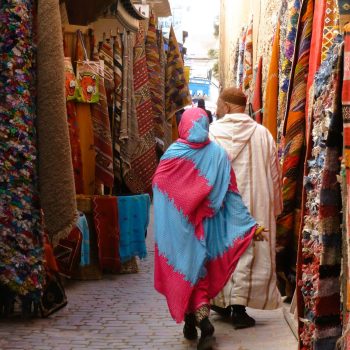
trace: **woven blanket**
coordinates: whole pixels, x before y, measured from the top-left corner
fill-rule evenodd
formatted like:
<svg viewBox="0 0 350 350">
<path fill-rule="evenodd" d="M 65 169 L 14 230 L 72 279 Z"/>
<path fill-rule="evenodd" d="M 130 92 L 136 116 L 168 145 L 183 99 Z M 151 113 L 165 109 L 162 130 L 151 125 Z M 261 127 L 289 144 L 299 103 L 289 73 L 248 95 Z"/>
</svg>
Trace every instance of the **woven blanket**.
<svg viewBox="0 0 350 350">
<path fill-rule="evenodd" d="M 45 279 L 43 261 L 44 256 L 43 247 L 43 231 L 41 227 L 37 166 L 37 139 L 35 125 L 35 106 L 36 62 L 35 58 L 33 13 L 34 9 L 34 1 L 30 0 L 20 1 L 1 1 L 0 6 L 1 38 L 0 53 L 0 139 L 0 161 L 2 165 L 0 169 L 0 224 L 1 228 L 0 245 L 0 286 L 4 286 L 13 293 L 39 300 Z"/>
<path fill-rule="evenodd" d="M 208 139 L 209 120 L 201 108 L 185 110 L 179 125 L 180 139 L 170 146 L 162 158 L 153 181 L 155 227 L 155 289 L 166 297 L 171 316 L 179 323 L 183 320 L 192 294 L 201 279 L 205 278 L 208 283 L 208 294 L 211 299 L 223 288 L 241 256 L 250 244 L 256 225 L 255 220 L 251 217 L 238 192 L 234 175 L 226 152 L 219 146 Z"/>
<path fill-rule="evenodd" d="M 124 180 L 131 193 L 140 193 L 151 192 L 151 187 L 152 178 L 156 169 L 157 165 L 156 147 L 154 135 L 154 127 L 152 103 L 148 82 L 148 75 L 145 51 L 145 35 L 142 27 L 136 37 L 136 41 L 134 49 L 134 63 L 133 68 L 134 82 L 134 100 L 136 111 L 136 118 L 133 116 L 136 122 L 137 132 L 136 136 L 138 144 L 131 156 L 131 167 L 128 172 L 124 175 Z M 129 138 L 128 142 L 132 142 Z"/>
<path fill-rule="evenodd" d="M 149 194 L 142 194 L 144 195 L 122 196 L 117 197 L 118 204 L 120 235 L 120 241 L 119 245 L 120 249 L 120 258 L 122 263 L 128 261 L 137 255 L 141 260 L 147 256 L 147 252 L 145 238 L 149 221 L 149 215 L 151 202 Z"/>
<path fill-rule="evenodd" d="M 104 82 L 105 82 L 101 75 L 99 82 L 99 102 L 91 105 L 91 113 L 94 135 L 94 145 L 96 154 L 95 163 L 96 170 L 95 171 L 95 178 L 97 183 L 105 185 L 106 187 L 113 188 L 114 184 L 113 158 L 112 139 L 106 92 Z"/>
<path fill-rule="evenodd" d="M 326 0 L 325 8 L 324 13 L 323 36 L 322 41 L 322 62 L 326 59 L 328 52 L 334 43 L 334 40 L 338 33 L 340 29 L 339 24 L 339 13 L 338 0 Z"/>
<path fill-rule="evenodd" d="M 101 270 L 115 273 L 119 271 L 120 267 L 119 244 L 120 238 L 120 234 L 118 220 L 118 214 L 117 201 L 116 197 L 110 196 L 93 196 L 93 213 L 97 239 L 99 263 Z"/>
</svg>

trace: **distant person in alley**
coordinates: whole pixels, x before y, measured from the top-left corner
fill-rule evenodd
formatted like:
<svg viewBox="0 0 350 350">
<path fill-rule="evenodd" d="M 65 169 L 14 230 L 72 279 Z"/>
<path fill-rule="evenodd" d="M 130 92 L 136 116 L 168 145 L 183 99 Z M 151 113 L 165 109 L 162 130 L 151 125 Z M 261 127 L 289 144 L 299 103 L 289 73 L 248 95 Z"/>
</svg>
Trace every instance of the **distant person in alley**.
<svg viewBox="0 0 350 350">
<path fill-rule="evenodd" d="M 217 107 L 217 119 L 210 127 L 209 137 L 226 150 L 237 178 L 238 189 L 252 216 L 256 219 L 258 224 L 264 226 L 268 232 L 268 241 L 252 243 L 240 260 L 235 271 L 224 288 L 212 302 L 212 309 L 230 319 L 235 329 L 251 327 L 255 325 L 255 320 L 247 314 L 246 307 L 267 310 L 275 309 L 281 307 L 281 297 L 277 288 L 275 258 L 276 224 L 276 217 L 282 212 L 282 202 L 280 170 L 277 152 L 273 137 L 267 129 L 253 120 L 249 115 L 245 114 L 246 102 L 246 97 L 239 89 L 232 87 L 223 90 L 218 100 Z"/>
<path fill-rule="evenodd" d="M 206 109 L 205 102 L 205 100 L 203 99 L 198 99 L 197 106 L 205 111 L 209 119 L 209 123 L 210 125 L 213 121 L 213 117 L 211 111 Z"/>
<path fill-rule="evenodd" d="M 153 180 L 155 237 L 155 289 L 166 297 L 170 313 L 174 320 L 179 323 L 185 321 L 183 330 L 185 338 L 192 340 L 197 338 L 197 326 L 202 331 L 197 350 L 212 349 L 215 342 L 213 326 L 209 320 L 210 301 L 224 286 L 234 270 L 239 259 L 251 243 L 252 238 L 262 239 L 262 228 L 257 226 L 255 220 L 251 217 L 238 192 L 234 173 L 225 150 L 215 143 L 210 141 L 208 136 L 209 122 L 205 111 L 199 108 L 191 108 L 184 112 L 179 127 L 179 138 L 163 155 Z"/>
</svg>

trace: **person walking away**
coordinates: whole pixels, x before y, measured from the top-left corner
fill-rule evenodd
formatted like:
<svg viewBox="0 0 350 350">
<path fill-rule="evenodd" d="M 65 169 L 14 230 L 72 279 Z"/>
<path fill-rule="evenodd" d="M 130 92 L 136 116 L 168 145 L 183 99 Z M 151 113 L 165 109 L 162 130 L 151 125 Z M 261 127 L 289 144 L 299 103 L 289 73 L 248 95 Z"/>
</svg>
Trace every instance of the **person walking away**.
<svg viewBox="0 0 350 350">
<path fill-rule="evenodd" d="M 206 109 L 205 106 L 205 100 L 203 99 L 198 99 L 197 106 L 205 111 L 209 119 L 209 123 L 210 125 L 213 121 L 213 117 L 211 111 Z"/>
<path fill-rule="evenodd" d="M 253 237 L 260 239 L 262 228 L 257 228 L 256 221 L 251 217 L 238 192 L 234 173 L 225 150 L 215 143 L 210 141 L 208 136 L 209 122 L 206 114 L 201 108 L 191 108 L 184 112 L 179 127 L 179 139 L 168 148 L 161 160 L 153 179 L 154 207 L 155 252 L 154 284 L 157 291 L 166 297 L 170 313 L 174 320 L 179 323 L 185 320 L 184 337 L 191 340 L 197 339 L 197 326 L 202 332 L 196 349 L 203 350 L 212 349 L 215 341 L 214 328 L 209 320 L 210 302 L 224 286 L 235 268 L 239 259 L 250 244 Z"/>
<path fill-rule="evenodd" d="M 268 232 L 268 241 L 262 242 L 253 242 L 241 258 L 235 271 L 224 288 L 212 302 L 212 309 L 223 316 L 230 318 L 235 329 L 251 327 L 255 325 L 255 320 L 247 314 L 246 307 L 267 310 L 275 309 L 281 307 L 281 297 L 277 288 L 276 277 L 275 251 L 276 231 L 276 218 L 282 211 L 281 176 L 276 147 L 273 137 L 267 129 L 253 120 L 250 116 L 244 113 L 246 106 L 246 97 L 239 89 L 232 87 L 223 90 L 219 97 L 217 105 L 217 119 L 210 127 L 209 137 L 227 151 L 232 167 L 236 173 L 238 188 L 245 204 L 253 217 L 257 220 L 258 224 L 264 226 Z"/>
</svg>

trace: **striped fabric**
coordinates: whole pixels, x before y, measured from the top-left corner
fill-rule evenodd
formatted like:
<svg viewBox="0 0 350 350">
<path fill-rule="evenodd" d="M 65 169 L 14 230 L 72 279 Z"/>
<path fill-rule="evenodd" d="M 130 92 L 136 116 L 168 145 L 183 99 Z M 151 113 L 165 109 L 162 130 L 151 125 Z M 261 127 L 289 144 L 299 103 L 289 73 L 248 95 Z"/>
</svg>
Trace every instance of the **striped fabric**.
<svg viewBox="0 0 350 350">
<path fill-rule="evenodd" d="M 114 37 L 113 51 L 114 73 L 114 83 L 115 87 L 114 100 L 114 107 L 112 121 L 113 155 L 113 160 L 115 183 L 116 190 L 120 189 L 122 182 L 122 173 L 120 153 L 120 133 L 122 110 L 122 103 L 123 87 L 122 83 L 123 75 L 123 54 L 122 39 L 120 34 Z"/>
<path fill-rule="evenodd" d="M 114 84 L 114 70 L 113 51 L 112 46 L 110 40 L 105 40 L 102 44 L 98 54 L 99 58 L 104 61 L 104 70 L 106 73 L 105 82 L 105 86 L 106 94 L 108 101 L 108 106 L 112 105 L 112 96 L 114 92 L 115 87 Z"/>
<path fill-rule="evenodd" d="M 144 29 L 140 28 L 136 38 L 136 42 L 134 48 L 133 72 L 134 76 L 134 100 L 136 112 L 137 133 L 135 139 L 128 139 L 129 143 L 133 142 L 134 151 L 131 154 L 131 169 L 124 175 L 124 180 L 129 189 L 133 193 L 141 193 L 150 192 L 152 187 L 151 182 L 157 166 L 156 145 L 154 135 L 153 113 L 151 96 L 148 83 L 148 74 L 145 51 L 145 36 Z"/>
<path fill-rule="evenodd" d="M 189 109 L 183 114 L 179 127 L 180 138 L 166 152 L 162 158 L 153 181 L 155 227 L 155 288 L 166 297 L 171 315 L 178 322 L 182 321 L 187 310 L 195 310 L 199 307 L 209 303 L 209 299 L 215 297 L 223 287 L 236 266 L 238 260 L 250 244 L 256 225 L 238 193 L 235 177 L 227 155 L 223 149 L 208 139 L 208 119 L 201 108 Z M 206 287 L 200 294 L 198 286 L 205 280 Z M 195 301 L 190 299 L 195 294 Z"/>
<path fill-rule="evenodd" d="M 244 57 L 243 83 L 243 90 L 248 94 L 250 90 L 252 82 L 253 76 L 253 19 L 252 17 L 248 26 L 245 38 Z"/>
<path fill-rule="evenodd" d="M 295 66 L 292 72 L 292 76 L 290 90 L 290 102 L 287 108 L 288 112 L 285 123 L 285 133 L 284 158 L 282 170 L 283 185 L 282 189 L 283 197 L 283 211 L 277 220 L 276 250 L 277 270 L 279 274 L 286 277 L 293 274 L 293 265 L 295 269 L 296 251 L 293 252 L 295 243 L 294 238 L 295 221 L 297 220 L 296 211 L 298 207 L 297 197 L 302 186 L 298 186 L 302 161 L 301 157 L 304 143 L 305 121 L 305 104 L 307 77 L 309 65 L 310 46 L 311 40 L 314 0 L 308 0 L 303 3 L 302 13 L 298 31 L 298 37 L 295 56 Z"/>
<path fill-rule="evenodd" d="M 158 41 L 156 27 L 155 16 L 152 14 L 149 20 L 149 25 L 147 34 L 146 39 L 146 54 L 147 64 L 149 79 L 149 84 L 151 95 L 153 111 L 154 125 L 155 136 L 160 140 L 164 140 L 164 123 L 165 119 L 164 112 L 164 93 L 160 87 L 164 78 L 164 75 L 162 75 L 162 68 L 160 64 L 160 54 L 158 46 Z"/>
</svg>

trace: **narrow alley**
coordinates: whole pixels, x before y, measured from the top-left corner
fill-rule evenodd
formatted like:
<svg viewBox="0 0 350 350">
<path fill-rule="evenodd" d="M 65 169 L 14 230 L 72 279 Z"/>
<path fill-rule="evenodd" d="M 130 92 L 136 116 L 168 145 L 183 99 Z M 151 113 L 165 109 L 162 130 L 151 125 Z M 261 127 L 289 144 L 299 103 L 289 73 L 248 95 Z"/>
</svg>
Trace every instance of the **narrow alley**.
<svg viewBox="0 0 350 350">
<path fill-rule="evenodd" d="M 5 320 L 0 322 L 0 350 L 79 350 L 86 349 L 90 350 L 131 349 L 149 350 L 154 349 L 176 349 L 181 350 L 196 349 L 196 342 L 191 343 L 185 340 L 182 335 L 182 325 L 177 325 L 170 317 L 164 297 L 157 293 L 153 287 L 153 239 L 151 231 L 148 238 L 148 258 L 140 263 L 140 273 L 131 275 L 105 275 L 103 280 L 87 282 L 73 282 L 67 285 L 66 290 L 68 298 L 68 305 L 48 319 L 37 319 L 28 321 L 14 320 Z M 284 319 L 281 310 L 273 311 L 260 311 L 248 310 L 257 322 L 256 327 L 244 330 L 235 331 L 230 324 L 225 323 L 213 311 L 212 316 L 213 323 L 216 328 L 217 350 L 296 350 L 297 342 Z"/>
</svg>

